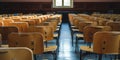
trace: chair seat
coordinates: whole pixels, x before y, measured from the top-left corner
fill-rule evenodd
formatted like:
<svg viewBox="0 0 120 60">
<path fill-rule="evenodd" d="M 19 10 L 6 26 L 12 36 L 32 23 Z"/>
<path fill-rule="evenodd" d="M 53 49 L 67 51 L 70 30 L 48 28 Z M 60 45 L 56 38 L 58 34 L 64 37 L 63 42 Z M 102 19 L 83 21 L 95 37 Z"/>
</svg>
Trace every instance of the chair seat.
<svg viewBox="0 0 120 60">
<path fill-rule="evenodd" d="M 58 28 L 55 30 L 58 31 L 60 29 Z"/>
<path fill-rule="evenodd" d="M 79 31 L 79 29 L 72 29 L 72 31 Z"/>
<path fill-rule="evenodd" d="M 75 26 L 73 25 L 70 27 L 75 28 Z"/>
<path fill-rule="evenodd" d="M 92 48 L 89 48 L 89 46 L 80 46 L 80 50 L 88 52 L 95 53 L 93 50 L 93 46 Z M 105 53 L 107 56 L 107 54 L 110 55 L 110 54 L 114 55 L 118 55 L 120 53 Z M 104 53 L 103 52 L 103 54 L 104 54 Z"/>
<path fill-rule="evenodd" d="M 1 47 L 6 47 L 6 48 L 10 46 L 6 44 L 7 45 L 2 44 Z"/>
<path fill-rule="evenodd" d="M 60 26 L 57 26 L 57 28 L 60 28 Z"/>
<path fill-rule="evenodd" d="M 80 46 L 80 50 L 89 52 L 93 52 L 93 48 L 91 48 L 88 46 Z"/>
<path fill-rule="evenodd" d="M 83 38 L 83 34 L 76 34 L 76 37 L 81 38 Z"/>
<path fill-rule="evenodd" d="M 58 34 L 54 34 L 53 37 L 58 37 Z"/>
<path fill-rule="evenodd" d="M 43 42 L 46 42 L 48 40 L 43 40 Z"/>
<path fill-rule="evenodd" d="M 32 50 L 28 49 L 30 48 L 22 47 L 16 47 L 2 48 L 1 46 L 0 51 L 0 60 L 33 60 L 33 54 Z"/>
<path fill-rule="evenodd" d="M 48 46 L 47 49 L 45 46 L 44 48 L 44 52 L 47 52 L 56 51 L 57 47 L 56 45 L 52 46 Z"/>
</svg>

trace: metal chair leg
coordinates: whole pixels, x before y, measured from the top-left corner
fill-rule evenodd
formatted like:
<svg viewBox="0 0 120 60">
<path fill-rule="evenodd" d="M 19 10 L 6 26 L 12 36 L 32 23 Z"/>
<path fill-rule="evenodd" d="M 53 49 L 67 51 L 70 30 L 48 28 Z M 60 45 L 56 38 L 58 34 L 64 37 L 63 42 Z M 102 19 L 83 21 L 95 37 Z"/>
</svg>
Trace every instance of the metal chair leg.
<svg viewBox="0 0 120 60">
<path fill-rule="evenodd" d="M 99 54 L 98 60 L 102 60 L 102 54 Z"/>
<path fill-rule="evenodd" d="M 37 58 L 35 54 L 34 55 L 34 60 L 37 60 Z"/>
<path fill-rule="evenodd" d="M 80 50 L 80 60 L 82 60 L 82 50 Z"/>
<path fill-rule="evenodd" d="M 76 36 L 75 48 L 75 52 L 77 53 L 78 43 L 78 37 Z"/>
</svg>

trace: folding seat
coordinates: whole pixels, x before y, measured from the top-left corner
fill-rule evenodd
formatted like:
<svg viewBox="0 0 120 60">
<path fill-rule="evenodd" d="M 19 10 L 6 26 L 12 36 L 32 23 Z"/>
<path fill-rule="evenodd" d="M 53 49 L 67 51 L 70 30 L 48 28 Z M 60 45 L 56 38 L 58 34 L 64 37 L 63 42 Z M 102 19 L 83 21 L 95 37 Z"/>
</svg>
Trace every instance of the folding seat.
<svg viewBox="0 0 120 60">
<path fill-rule="evenodd" d="M 119 54 L 120 49 L 119 51 L 120 45 L 119 41 L 120 43 L 120 32 L 117 32 L 113 31 L 115 32 L 109 31 L 98 31 L 100 32 L 96 32 L 93 37 L 93 46 L 91 48 L 87 47 L 80 46 L 80 60 L 83 60 L 83 58 L 82 58 L 84 53 L 82 53 L 84 52 L 82 51 L 96 54 L 100 55 L 98 56 L 98 60 L 102 60 L 102 58 L 103 56 L 101 55 L 115 55 L 115 59 L 119 56 L 120 52 Z"/>
<path fill-rule="evenodd" d="M 24 47 L 8 47 L 10 48 L 6 47 L 8 48 L 2 47 L 0 47 L 0 59 L 3 60 L 34 60 L 33 57 L 33 51 L 32 53 L 31 49 Z"/>
</svg>

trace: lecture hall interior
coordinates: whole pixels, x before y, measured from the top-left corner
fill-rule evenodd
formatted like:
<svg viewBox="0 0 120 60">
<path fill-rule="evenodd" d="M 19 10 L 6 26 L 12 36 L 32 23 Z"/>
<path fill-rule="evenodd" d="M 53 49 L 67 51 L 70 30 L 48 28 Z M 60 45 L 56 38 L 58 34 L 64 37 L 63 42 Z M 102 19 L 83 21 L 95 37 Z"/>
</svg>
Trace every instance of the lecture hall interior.
<svg viewBox="0 0 120 60">
<path fill-rule="evenodd" d="M 120 60 L 120 0 L 0 0 L 0 60 Z"/>
</svg>

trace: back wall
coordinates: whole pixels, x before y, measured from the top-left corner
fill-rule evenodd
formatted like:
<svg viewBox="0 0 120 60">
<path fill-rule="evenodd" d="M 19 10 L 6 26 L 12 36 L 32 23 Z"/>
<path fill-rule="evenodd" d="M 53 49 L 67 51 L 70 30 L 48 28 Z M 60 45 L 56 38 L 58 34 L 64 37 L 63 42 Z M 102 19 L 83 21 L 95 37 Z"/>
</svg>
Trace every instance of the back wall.
<svg viewBox="0 0 120 60">
<path fill-rule="evenodd" d="M 72 12 L 82 12 L 80 13 L 85 12 L 104 12 L 102 13 L 107 12 L 109 12 L 120 13 L 120 0 L 74 0 L 74 7 L 72 8 L 52 8 L 52 0 L 0 0 L 0 11 L 1 9 L 0 13 L 39 13 L 54 12 L 59 12 L 63 11 Z"/>
</svg>

